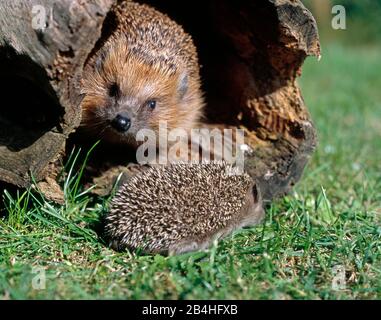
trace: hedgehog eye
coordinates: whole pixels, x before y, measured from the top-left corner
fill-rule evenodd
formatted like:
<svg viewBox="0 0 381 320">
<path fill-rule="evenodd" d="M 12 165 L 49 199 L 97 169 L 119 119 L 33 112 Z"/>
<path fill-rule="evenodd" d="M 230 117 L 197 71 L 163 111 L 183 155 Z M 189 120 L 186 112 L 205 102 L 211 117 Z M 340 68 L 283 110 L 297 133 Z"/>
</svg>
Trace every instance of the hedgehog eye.
<svg viewBox="0 0 381 320">
<path fill-rule="evenodd" d="M 149 108 L 153 110 L 154 109 L 156 108 L 156 104 L 157 104 L 156 100 L 148 100 L 146 103 L 146 104 Z"/>
<path fill-rule="evenodd" d="M 115 97 L 119 96 L 120 92 L 120 89 L 117 83 L 112 83 L 109 88 L 109 96 L 111 97 Z"/>
</svg>

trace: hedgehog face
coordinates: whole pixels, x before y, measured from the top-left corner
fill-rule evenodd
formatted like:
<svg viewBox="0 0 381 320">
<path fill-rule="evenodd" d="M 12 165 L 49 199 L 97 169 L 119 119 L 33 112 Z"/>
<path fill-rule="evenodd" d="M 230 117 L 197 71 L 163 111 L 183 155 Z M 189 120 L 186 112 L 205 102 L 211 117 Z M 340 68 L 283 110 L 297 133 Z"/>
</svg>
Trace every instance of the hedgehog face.
<svg viewBox="0 0 381 320">
<path fill-rule="evenodd" d="M 136 145 L 136 134 L 143 129 L 152 129 L 158 138 L 159 125 L 164 122 L 169 130 L 176 128 L 188 129 L 190 121 L 193 121 L 191 114 L 192 103 L 188 88 L 188 76 L 186 70 L 178 65 L 176 69 L 163 63 L 150 63 L 128 52 L 115 49 L 107 55 L 100 55 L 101 64 L 96 64 L 91 72 L 87 71 L 83 79 L 83 92 L 85 96 L 82 105 L 83 125 L 101 133 L 102 138 L 111 141 Z"/>
</svg>

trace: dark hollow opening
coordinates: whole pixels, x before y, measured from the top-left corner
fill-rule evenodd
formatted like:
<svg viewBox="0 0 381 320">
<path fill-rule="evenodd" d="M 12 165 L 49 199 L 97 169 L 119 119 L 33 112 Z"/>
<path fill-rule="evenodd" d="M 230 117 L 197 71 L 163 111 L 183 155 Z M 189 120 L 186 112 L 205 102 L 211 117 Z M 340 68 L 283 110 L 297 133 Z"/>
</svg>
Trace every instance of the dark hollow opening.
<svg viewBox="0 0 381 320">
<path fill-rule="evenodd" d="M 259 97 L 274 89 L 273 78 L 279 78 L 270 61 L 266 47 L 278 43 L 278 24 L 275 6 L 267 1 L 242 1 L 212 0 L 193 2 L 187 5 L 180 1 L 172 0 L 138 0 L 137 2 L 150 5 L 164 13 L 183 26 L 184 30 L 192 36 L 198 50 L 204 91 L 207 103 L 206 110 L 207 121 L 214 123 L 222 123 L 226 125 L 238 125 L 243 124 L 252 129 L 253 120 L 251 114 L 245 114 L 246 105 L 246 98 L 252 96 Z"/>
<path fill-rule="evenodd" d="M 30 146 L 35 142 L 44 134 L 54 128 L 58 127 L 63 111 L 50 85 L 47 81 L 48 78 L 44 70 L 38 66 L 25 55 L 21 55 L 7 48 L 2 48 L 0 56 L 0 93 L 2 98 L 2 102 L 0 108 L 0 147 L 5 146 L 11 151 L 19 151 Z"/>
</svg>

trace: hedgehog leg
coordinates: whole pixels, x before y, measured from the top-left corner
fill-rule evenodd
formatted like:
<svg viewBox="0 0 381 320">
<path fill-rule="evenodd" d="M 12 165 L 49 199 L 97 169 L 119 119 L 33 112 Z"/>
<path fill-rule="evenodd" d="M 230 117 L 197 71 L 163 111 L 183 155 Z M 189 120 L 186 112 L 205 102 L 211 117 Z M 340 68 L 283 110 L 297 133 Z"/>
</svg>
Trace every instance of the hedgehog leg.
<svg viewBox="0 0 381 320">
<path fill-rule="evenodd" d="M 169 255 L 177 255 L 195 251 L 202 251 L 207 249 L 216 241 L 218 241 L 232 233 L 236 229 L 236 225 L 230 225 L 225 228 L 214 233 L 209 235 L 205 235 L 202 239 L 198 239 L 192 238 L 186 239 L 172 245 L 170 247 L 168 251 Z"/>
<path fill-rule="evenodd" d="M 184 240 L 180 242 L 173 244 L 169 247 L 168 252 L 169 255 L 178 255 L 190 252 L 202 250 L 197 242 L 193 239 L 188 239 L 190 240 Z"/>
</svg>

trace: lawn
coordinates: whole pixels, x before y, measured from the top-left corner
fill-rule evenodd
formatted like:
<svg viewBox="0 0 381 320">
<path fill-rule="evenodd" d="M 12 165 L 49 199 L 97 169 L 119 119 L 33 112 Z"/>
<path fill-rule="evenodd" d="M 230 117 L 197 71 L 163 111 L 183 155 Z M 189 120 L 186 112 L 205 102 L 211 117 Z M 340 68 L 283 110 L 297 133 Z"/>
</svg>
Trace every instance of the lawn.
<svg viewBox="0 0 381 320">
<path fill-rule="evenodd" d="M 4 192 L 2 198 L 6 208 L 0 215 L 0 298 L 7 299 L 94 299 L 98 298 L 153 299 L 381 299 L 381 71 L 380 47 L 366 47 L 350 48 L 332 44 L 323 48 L 323 59 L 319 62 L 309 57 L 300 81 L 306 102 L 311 112 L 319 134 L 319 147 L 294 193 L 275 202 L 267 211 L 265 224 L 241 231 L 205 252 L 173 257 L 147 256 L 130 253 L 117 253 L 107 248 L 95 231 L 108 199 L 93 199 L 82 193 L 81 185 L 73 171 L 65 184 L 66 204 L 61 207 L 47 202 L 35 192 L 20 192 L 18 196 Z M 339 287 L 333 286 L 336 268 L 345 269 L 344 280 Z"/>
</svg>

